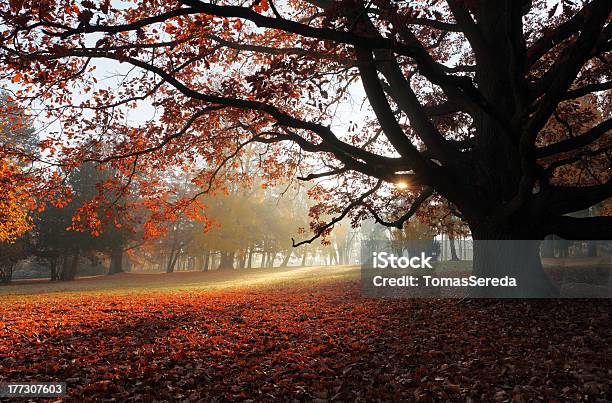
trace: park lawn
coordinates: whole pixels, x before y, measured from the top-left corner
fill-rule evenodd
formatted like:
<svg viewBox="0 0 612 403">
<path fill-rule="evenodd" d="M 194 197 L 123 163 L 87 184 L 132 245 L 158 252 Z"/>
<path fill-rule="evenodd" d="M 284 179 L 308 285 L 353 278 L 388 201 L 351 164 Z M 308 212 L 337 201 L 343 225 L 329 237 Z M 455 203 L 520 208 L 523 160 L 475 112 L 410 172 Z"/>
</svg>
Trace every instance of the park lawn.
<svg viewBox="0 0 612 403">
<path fill-rule="evenodd" d="M 154 272 L 122 273 L 109 276 L 103 276 L 80 277 L 73 281 L 63 282 L 51 282 L 47 279 L 31 279 L 14 281 L 7 285 L 0 286 L 0 298 L 6 295 L 46 294 L 61 293 L 66 294 L 75 293 L 80 296 L 92 294 L 119 294 L 148 292 L 198 291 L 260 287 L 275 284 L 282 284 L 324 282 L 359 279 L 360 275 L 359 266 L 326 266 L 273 268 L 226 271 L 211 271 L 207 272 L 197 271 L 175 272 L 170 274 Z"/>
<path fill-rule="evenodd" d="M 226 273 L 125 274 L 103 278 L 82 279 L 45 294 L 34 294 L 42 284 L 14 284 L 11 294 L 0 295 L 0 381 L 67 381 L 70 400 L 95 401 L 111 397 L 119 401 L 193 400 L 249 400 L 283 401 L 293 399 L 355 400 L 456 401 L 472 399 L 478 401 L 604 401 L 612 399 L 611 301 L 605 300 L 476 301 L 363 299 L 360 295 L 357 267 L 319 268 Z"/>
</svg>

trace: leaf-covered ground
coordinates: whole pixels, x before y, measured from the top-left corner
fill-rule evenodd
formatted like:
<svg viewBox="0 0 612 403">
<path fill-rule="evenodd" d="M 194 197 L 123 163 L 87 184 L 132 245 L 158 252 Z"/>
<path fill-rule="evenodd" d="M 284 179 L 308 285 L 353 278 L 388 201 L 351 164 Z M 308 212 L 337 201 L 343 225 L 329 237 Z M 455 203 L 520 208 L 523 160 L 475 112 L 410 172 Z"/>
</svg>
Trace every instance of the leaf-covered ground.
<svg viewBox="0 0 612 403">
<path fill-rule="evenodd" d="M 506 401 L 612 401 L 612 336 L 611 323 L 612 303 L 608 301 L 520 301 L 459 303 L 455 300 L 362 300 L 357 281 L 343 281 L 226 290 L 145 292 L 117 294 L 53 294 L 0 298 L 0 381 L 67 381 L 70 399 L 82 401 L 148 401 L 181 400 L 226 401 L 254 399 L 272 401 L 303 400 Z"/>
</svg>

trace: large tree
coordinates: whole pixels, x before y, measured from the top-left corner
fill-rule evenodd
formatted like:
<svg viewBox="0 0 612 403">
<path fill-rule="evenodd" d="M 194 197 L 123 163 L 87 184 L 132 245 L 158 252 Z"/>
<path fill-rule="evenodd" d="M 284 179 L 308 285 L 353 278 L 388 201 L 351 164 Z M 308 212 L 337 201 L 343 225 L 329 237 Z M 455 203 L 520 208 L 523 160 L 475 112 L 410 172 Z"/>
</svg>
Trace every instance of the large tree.
<svg viewBox="0 0 612 403">
<path fill-rule="evenodd" d="M 3 77 L 23 87 L 15 92 L 17 98 L 45 103 L 48 116 L 61 118 L 62 134 L 45 140 L 50 150 L 60 148 L 63 163 L 93 160 L 111 164 L 128 176 L 137 165 L 144 171 L 175 165 L 189 170 L 197 159 L 214 168 L 237 155 L 246 143 L 267 143 L 268 156 L 260 158 L 272 181 L 276 175 L 296 174 L 308 180 L 335 179 L 334 186 L 318 185 L 310 194 L 320 201 L 312 212 L 314 237 L 326 234 L 339 220 L 351 215 L 355 221 L 369 216 L 386 225 L 399 227 L 432 198 L 466 222 L 475 240 L 540 239 L 549 234 L 578 239 L 610 238 L 612 217 L 573 218 L 566 215 L 603 201 L 612 195 L 610 175 L 610 56 L 612 29 L 609 0 L 578 1 L 480 0 L 367 1 L 293 0 L 276 4 L 270 0 L 166 1 L 139 0 L 119 6 L 109 1 L 12 1 L 1 5 Z M 485 248 L 476 252 L 475 270 L 482 273 L 512 272 L 544 285 L 536 248 L 520 248 L 508 254 L 508 264 L 497 268 L 483 265 L 498 250 Z M 571 103 L 589 97 L 601 115 L 588 127 L 571 123 L 579 120 Z M 131 66 L 115 73 L 124 76 L 107 86 L 100 83 L 100 58 Z M 596 180 L 556 175 L 560 168 L 586 163 Z M 143 105 L 158 112 L 151 119 L 131 125 L 127 113 Z M 209 189 L 219 169 L 196 171 L 196 182 Z M 358 103 L 362 94 L 368 104 L 353 118 L 337 111 Z M 545 131 L 553 119 L 562 123 L 563 133 Z M 388 212 L 389 200 L 403 200 L 400 212 Z M 331 213 L 336 217 L 326 222 L 316 220 Z"/>
</svg>

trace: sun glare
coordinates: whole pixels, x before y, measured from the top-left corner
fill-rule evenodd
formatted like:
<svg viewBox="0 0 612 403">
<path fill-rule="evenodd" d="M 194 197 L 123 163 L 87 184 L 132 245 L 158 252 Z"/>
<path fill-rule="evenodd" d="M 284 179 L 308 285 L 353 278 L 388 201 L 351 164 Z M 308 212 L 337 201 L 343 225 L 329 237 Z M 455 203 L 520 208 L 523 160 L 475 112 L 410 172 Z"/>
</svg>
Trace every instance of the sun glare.
<svg viewBox="0 0 612 403">
<path fill-rule="evenodd" d="M 395 184 L 395 187 L 400 190 L 404 190 L 408 188 L 408 184 L 405 182 L 399 182 Z"/>
</svg>

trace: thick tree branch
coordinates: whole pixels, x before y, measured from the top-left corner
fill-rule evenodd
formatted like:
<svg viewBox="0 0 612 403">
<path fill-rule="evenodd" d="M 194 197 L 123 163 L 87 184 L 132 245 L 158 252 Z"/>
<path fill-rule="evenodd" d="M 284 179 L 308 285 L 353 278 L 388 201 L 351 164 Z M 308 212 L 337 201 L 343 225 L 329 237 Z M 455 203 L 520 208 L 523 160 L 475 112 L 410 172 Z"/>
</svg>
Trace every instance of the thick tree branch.
<svg viewBox="0 0 612 403">
<path fill-rule="evenodd" d="M 594 1 L 584 6 L 576 15 L 575 15 L 554 29 L 555 30 L 546 31 L 544 35 L 532 44 L 527 51 L 527 65 L 528 67 L 532 65 L 536 62 L 544 55 L 558 44 L 581 30 L 585 24 L 585 20 L 589 13 L 593 12 L 593 8 L 597 6 Z"/>
<path fill-rule="evenodd" d="M 423 106 L 424 111 L 427 116 L 432 117 L 436 117 L 456 113 L 462 110 L 459 105 L 453 102 L 448 101 L 443 103 L 436 105 Z"/>
<path fill-rule="evenodd" d="M 47 34 L 51 36 L 58 36 L 63 39 L 83 33 L 101 33 L 116 34 L 121 32 L 134 31 L 138 30 L 150 25 L 166 21 L 169 19 L 177 17 L 200 13 L 196 8 L 180 8 L 166 12 L 139 20 L 128 24 L 108 25 L 93 25 L 85 24 L 73 29 L 67 29 L 62 32 L 52 32 L 46 31 Z M 48 24 L 55 28 L 59 27 L 56 25 Z"/>
<path fill-rule="evenodd" d="M 274 106 L 260 101 L 246 100 L 230 97 L 201 93 L 189 87 L 180 81 L 171 74 L 161 68 L 138 59 L 100 50 L 84 49 L 70 49 L 65 52 L 71 56 L 81 57 L 106 58 L 126 62 L 138 67 L 156 74 L 169 84 L 188 97 L 216 105 L 263 112 L 271 116 L 282 126 L 311 131 L 321 138 L 330 149 L 339 153 L 371 163 L 381 165 L 389 162 L 388 158 L 382 157 L 342 141 L 333 133 L 329 127 L 316 123 L 303 120 L 286 113 Z"/>
<path fill-rule="evenodd" d="M 612 149 L 612 145 L 607 147 L 603 147 L 595 150 L 590 150 L 586 152 L 582 152 L 572 156 L 568 158 L 557 160 L 549 164 L 543 172 L 545 178 L 547 179 L 552 177 L 555 170 L 563 166 L 573 164 L 580 161 L 584 161 L 585 158 L 591 157 L 607 153 Z"/>
<path fill-rule="evenodd" d="M 286 19 L 268 17 L 255 12 L 249 8 L 238 6 L 224 6 L 208 3 L 198 0 L 181 0 L 181 2 L 203 13 L 220 17 L 241 18 L 255 23 L 258 27 L 274 29 L 307 37 L 347 44 L 367 49 L 390 49 L 402 55 L 410 57 L 414 55 L 414 49 L 412 46 L 394 41 L 394 40 L 383 37 L 379 34 L 372 36 L 363 36 L 357 35 L 349 31 L 341 31 L 325 28 L 319 28 Z"/>
<path fill-rule="evenodd" d="M 590 54 L 609 15 L 611 4 L 606 0 L 594 0 L 590 12 L 585 21 L 585 27 L 573 45 L 569 47 L 551 68 L 548 74 L 554 77 L 546 93 L 540 101 L 532 116 L 528 121 L 521 139 L 522 147 L 524 151 L 531 149 L 538 132 L 543 128 L 586 61 L 590 58 Z"/>
<path fill-rule="evenodd" d="M 402 181 L 414 185 L 423 185 L 424 181 L 421 177 L 411 174 L 398 174 L 394 171 L 403 171 L 402 167 L 399 161 L 389 158 L 389 163 L 385 164 L 366 164 L 358 160 L 351 158 L 345 154 L 336 152 L 323 143 L 317 144 L 308 141 L 296 133 L 289 130 L 285 130 L 286 133 L 268 132 L 264 132 L 260 134 L 270 135 L 270 137 L 261 137 L 256 140 L 262 143 L 273 143 L 285 141 L 291 141 L 297 144 L 302 150 L 315 153 L 326 152 L 333 154 L 336 159 L 344 164 L 347 169 L 362 173 L 369 176 L 392 183 Z"/>
<path fill-rule="evenodd" d="M 370 51 L 362 49 L 357 49 L 357 62 L 365 91 L 371 105 L 384 133 L 394 147 L 401 155 L 409 160 L 413 165 L 416 172 L 422 175 L 430 175 L 433 170 L 432 164 L 427 162 L 408 138 L 397 121 L 387 100 L 378 76 L 374 61 Z"/>
<path fill-rule="evenodd" d="M 252 22 L 259 27 L 274 29 L 306 37 L 337 42 L 370 49 L 390 49 L 405 56 L 412 56 L 414 49 L 410 46 L 379 35 L 371 37 L 360 36 L 348 31 L 339 31 L 331 29 L 315 27 L 298 22 L 282 18 L 265 16 L 254 11 L 247 7 L 240 6 L 220 5 L 205 2 L 198 0 L 182 0 L 180 2 L 190 7 L 177 9 L 127 24 L 109 25 L 84 25 L 77 28 L 64 28 L 64 32 L 48 32 L 48 34 L 66 38 L 83 33 L 106 33 L 115 34 L 121 32 L 135 31 L 152 24 L 158 23 L 179 16 L 203 13 L 220 17 L 245 19 Z"/>
<path fill-rule="evenodd" d="M 584 28 L 574 44 L 565 51 L 563 55 L 551 68 L 554 73 L 555 78 L 547 92 L 541 99 L 532 116 L 528 118 L 523 126 L 519 143 L 519 150 L 521 165 L 521 177 L 516 194 L 505 206 L 502 210 L 505 215 L 512 214 L 523 205 L 532 189 L 535 179 L 537 167 L 535 166 L 536 154 L 535 142 L 539 133 L 556 109 L 563 95 L 568 89 L 585 63 L 589 59 L 591 51 L 598 38 L 608 16 L 611 5 L 605 0 L 594 0 L 592 4 L 596 4 L 586 19 Z"/>
<path fill-rule="evenodd" d="M 459 151 L 453 148 L 438 130 L 428 117 L 426 112 L 411 87 L 409 82 L 405 79 L 399 66 L 395 60 L 387 58 L 381 54 L 382 60 L 377 63 L 379 69 L 387 80 L 389 84 L 385 88 L 392 98 L 409 118 L 412 127 L 427 147 L 429 151 L 439 159 L 445 161 L 450 161 L 455 160 L 460 157 Z"/>
<path fill-rule="evenodd" d="M 572 151 L 588 145 L 599 139 L 602 136 L 612 130 L 612 117 L 602 122 L 581 135 L 536 149 L 536 158 L 543 158 L 551 156 L 555 154 Z"/>
<path fill-rule="evenodd" d="M 486 52 L 486 48 L 483 36 L 475 22 L 471 16 L 467 6 L 464 1 L 456 0 L 447 0 L 447 3 L 457 23 L 468 40 L 477 57 L 484 57 Z"/>
<path fill-rule="evenodd" d="M 612 179 L 609 179 L 606 183 L 599 185 L 580 187 L 575 187 L 553 186 L 546 190 L 549 202 L 547 204 L 547 213 L 554 215 L 561 215 L 586 209 L 611 197 L 612 197 Z"/>
<path fill-rule="evenodd" d="M 566 216 L 562 216 L 552 220 L 545 225 L 545 228 L 549 233 L 557 235 L 564 239 L 573 240 L 607 240 L 612 239 L 612 216 L 605 216 L 578 218 Z"/>
<path fill-rule="evenodd" d="M 604 91 L 612 89 L 612 81 L 608 81 L 606 82 L 589 84 L 575 89 L 567 91 L 562 97 L 562 100 L 569 100 L 579 98 L 586 95 L 596 92 Z"/>
</svg>

